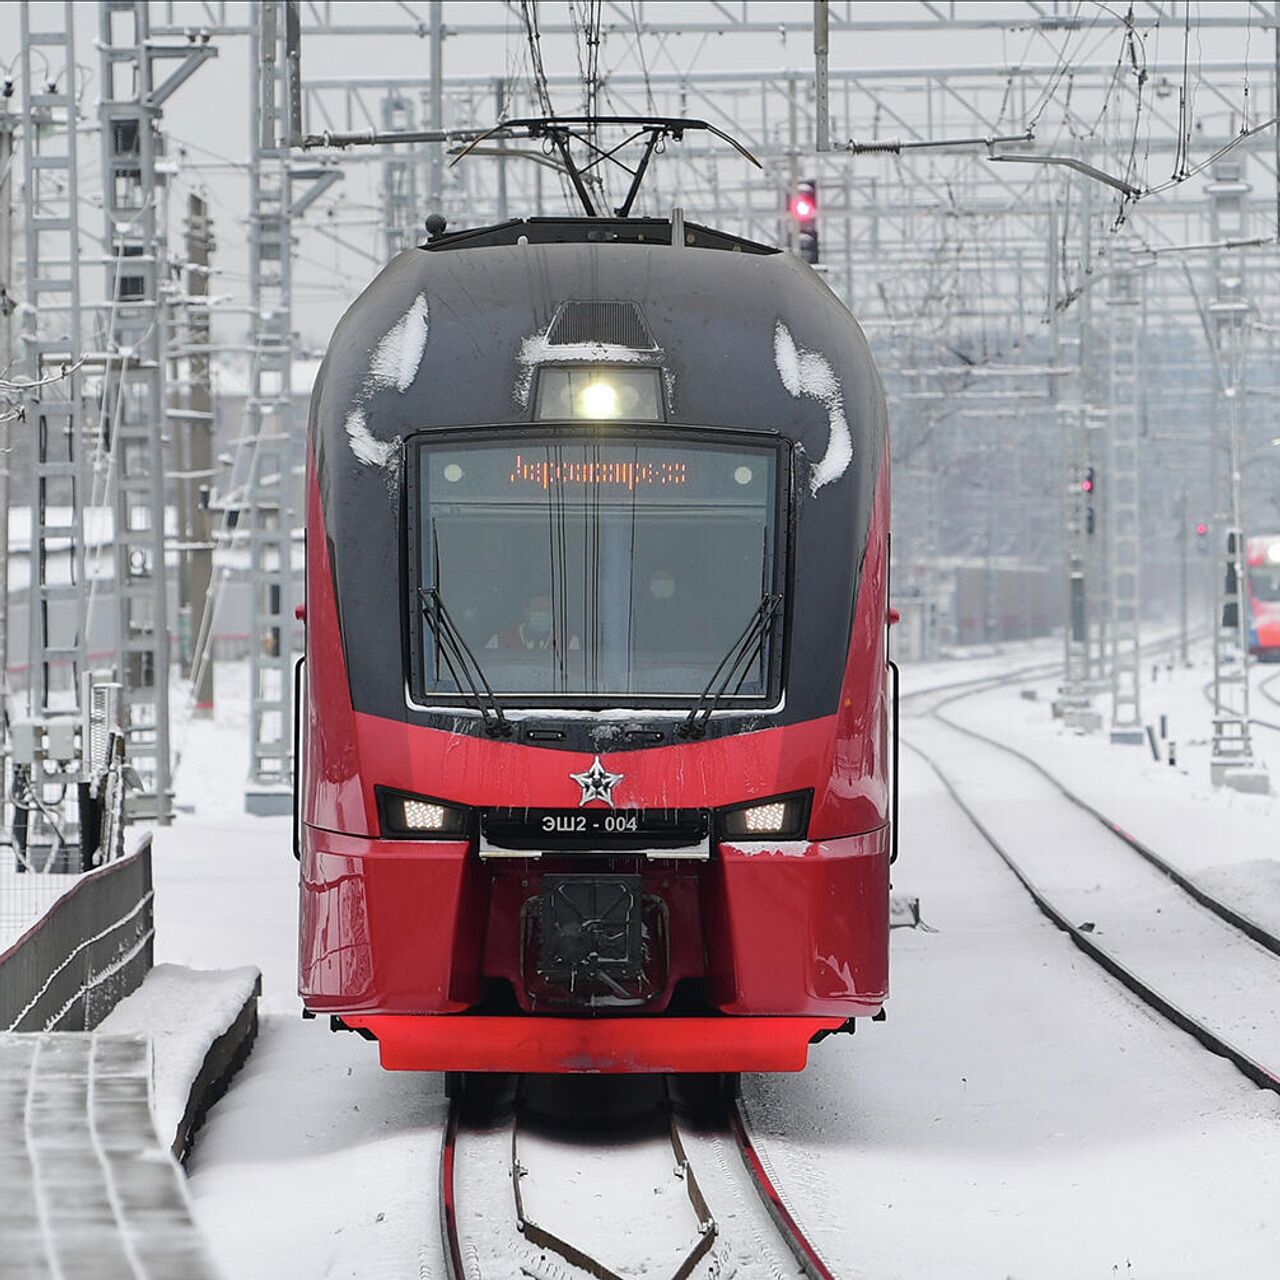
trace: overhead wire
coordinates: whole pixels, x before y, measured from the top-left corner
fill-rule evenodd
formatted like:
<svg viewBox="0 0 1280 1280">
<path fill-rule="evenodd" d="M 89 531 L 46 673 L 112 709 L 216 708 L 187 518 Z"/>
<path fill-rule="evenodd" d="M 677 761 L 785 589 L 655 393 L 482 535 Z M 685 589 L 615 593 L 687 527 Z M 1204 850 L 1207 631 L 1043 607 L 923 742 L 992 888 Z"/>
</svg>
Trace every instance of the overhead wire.
<svg viewBox="0 0 1280 1280">
<path fill-rule="evenodd" d="M 552 120 L 557 118 L 543 60 L 541 32 L 539 22 L 537 0 L 520 0 L 521 17 L 525 30 L 533 88 L 543 115 Z M 556 170 L 562 194 L 567 203 L 573 203 L 575 197 L 571 194 L 567 174 Z"/>
</svg>

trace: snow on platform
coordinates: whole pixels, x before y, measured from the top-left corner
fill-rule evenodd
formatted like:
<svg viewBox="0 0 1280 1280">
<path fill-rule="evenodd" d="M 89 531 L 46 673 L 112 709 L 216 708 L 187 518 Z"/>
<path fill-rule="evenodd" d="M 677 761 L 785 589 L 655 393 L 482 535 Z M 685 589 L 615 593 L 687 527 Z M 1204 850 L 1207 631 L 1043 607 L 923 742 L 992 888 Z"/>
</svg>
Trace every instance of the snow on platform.
<svg viewBox="0 0 1280 1280">
<path fill-rule="evenodd" d="M 216 1274 L 194 1223 L 181 1170 L 153 1127 L 150 1105 L 151 1059 L 147 1037 L 55 1032 L 38 1034 L 4 1033 L 0 1039 L 0 1277 L 59 1280 L 211 1280 Z"/>
<path fill-rule="evenodd" d="M 177 1163 L 199 1118 L 248 1051 L 256 1025 L 257 969 L 207 973 L 166 965 L 157 969 L 91 1033 L 0 1034 L 0 1278 L 67 1280 L 198 1280 L 218 1274 L 194 1219 L 185 1179 Z"/>
<path fill-rule="evenodd" d="M 154 1068 L 153 1106 L 157 1131 L 180 1159 L 185 1155 L 193 1131 L 213 1092 L 247 1055 L 257 1028 L 257 997 L 261 988 L 260 970 L 249 965 L 231 970 L 194 970 L 171 964 L 160 964 L 148 973 L 141 987 L 120 1002 L 100 1025 L 99 1033 L 144 1035 L 151 1039 Z"/>
</svg>

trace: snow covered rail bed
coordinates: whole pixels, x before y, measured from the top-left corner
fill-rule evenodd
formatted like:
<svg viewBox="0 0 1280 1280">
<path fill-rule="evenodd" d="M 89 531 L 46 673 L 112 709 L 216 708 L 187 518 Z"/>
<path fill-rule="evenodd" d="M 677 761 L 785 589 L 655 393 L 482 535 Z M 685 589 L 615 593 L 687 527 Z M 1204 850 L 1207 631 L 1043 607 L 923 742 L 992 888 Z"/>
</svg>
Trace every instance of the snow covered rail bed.
<svg viewBox="0 0 1280 1280">
<path fill-rule="evenodd" d="M 554 1280 L 581 1275 L 607 1280 L 638 1274 L 680 1280 L 703 1274 L 803 1275 L 815 1280 L 835 1278 L 792 1216 L 753 1144 L 733 1088 L 680 1078 L 626 1077 L 475 1078 L 453 1092 L 440 1162 L 440 1200 L 444 1253 L 450 1280 L 468 1280 L 514 1263 L 522 1274 Z"/>
<path fill-rule="evenodd" d="M 942 707 L 968 694 L 947 697 L 931 708 L 932 719 L 914 722 L 909 745 L 929 764 L 953 799 L 1044 912 L 1077 947 L 1156 1011 L 1215 1053 L 1228 1059 L 1255 1084 L 1280 1092 L 1280 937 L 1216 898 L 1063 785 L 1030 756 L 939 714 Z"/>
<path fill-rule="evenodd" d="M 968 726 L 961 725 L 941 714 L 942 708 L 982 690 L 978 689 L 954 695 L 936 703 L 930 709 L 930 715 L 950 730 L 1007 755 L 1034 771 L 1064 799 L 1092 818 L 1113 836 L 1168 879 L 1201 906 L 1275 955 L 1280 956 L 1280 938 L 1274 932 L 1235 909 L 1205 889 L 1150 847 L 1069 788 L 1027 753 L 989 737 Z"/>
<path fill-rule="evenodd" d="M 1278 677 L 1274 675 L 1268 679 L 1261 682 L 1257 687 L 1257 691 L 1271 702 L 1280 706 L 1280 700 L 1270 690 L 1268 685 Z M 1249 719 L 1250 725 L 1274 731 L 1280 732 L 1280 724 L 1275 721 L 1251 715 Z M 1214 706 L 1214 689 L 1213 682 L 1209 681 L 1201 687 L 1206 701 L 1210 706 Z"/>
<path fill-rule="evenodd" d="M 1271 703 L 1280 708 L 1280 670 L 1261 681 L 1258 687 L 1263 696 Z"/>
</svg>

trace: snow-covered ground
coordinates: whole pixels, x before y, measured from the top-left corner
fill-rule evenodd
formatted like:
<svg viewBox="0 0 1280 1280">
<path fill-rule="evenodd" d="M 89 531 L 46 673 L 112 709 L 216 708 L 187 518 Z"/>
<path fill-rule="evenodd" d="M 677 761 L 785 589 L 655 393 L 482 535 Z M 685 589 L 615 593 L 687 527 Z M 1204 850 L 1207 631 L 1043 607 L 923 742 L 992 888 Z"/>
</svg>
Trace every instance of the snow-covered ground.
<svg viewBox="0 0 1280 1280">
<path fill-rule="evenodd" d="M 806 1073 L 746 1080 L 747 1107 L 766 1156 L 793 1209 L 842 1277 L 1130 1277 L 1134 1280 L 1271 1276 L 1280 1246 L 1280 1105 L 1104 977 L 1043 919 L 917 756 L 903 752 L 902 849 L 894 890 L 920 895 L 931 932 L 895 930 L 889 1021 L 816 1045 Z M 226 1273 L 241 1278 L 443 1276 L 437 1239 L 436 1166 L 445 1105 L 440 1077 L 381 1072 L 373 1045 L 301 1019 L 294 991 L 296 876 L 287 820 L 243 816 L 243 673 L 219 669 L 219 722 L 194 722 L 180 734 L 179 819 L 156 839 L 157 959 L 206 969 L 254 964 L 263 971 L 262 1029 L 252 1058 L 202 1130 L 188 1168 L 198 1216 Z M 1199 872 L 1274 857 L 1275 801 L 1212 792 L 1194 740 L 1207 729 L 1203 668 L 1168 682 L 1168 706 L 1186 774 L 1152 762 L 1145 749 L 1074 738 L 1048 719 L 1048 680 L 1029 703 L 1013 687 L 953 705 L 947 714 L 997 727 L 1167 853 Z M 1053 643 L 906 669 L 904 691 L 1032 666 L 1058 655 Z M 1158 717 L 1164 672 L 1144 708 Z M 1216 833 L 1211 857 L 1194 831 Z M 1268 740 L 1280 769 L 1280 732 Z"/>
<path fill-rule="evenodd" d="M 164 1146 L 173 1146 L 192 1096 L 193 1085 L 204 1068 L 212 1044 L 230 1028 L 253 995 L 261 976 L 253 965 L 227 970 L 193 970 L 170 964 L 157 964 L 148 972 L 141 986 L 123 999 L 98 1026 L 97 1031 L 112 1035 L 146 1035 L 152 1040 L 152 1107 L 156 1130 Z"/>
<path fill-rule="evenodd" d="M 1280 794 L 1253 795 L 1211 785 L 1211 707 L 1206 694 L 1209 654 L 1202 647 L 1193 651 L 1194 665 L 1188 669 L 1146 666 L 1140 695 L 1143 719 L 1156 732 L 1161 761 L 1154 760 L 1148 745 L 1112 745 L 1105 730 L 1110 698 L 1098 697 L 1094 705 L 1105 715 L 1102 733 L 1077 734 L 1051 718 L 1050 705 L 1057 678 L 1030 679 L 953 704 L 943 712 L 949 718 L 1030 754 L 1076 792 L 1187 873 L 1198 877 L 1263 922 L 1280 931 L 1280 896 L 1277 892 L 1280 851 Z M 1280 793 L 1280 730 L 1255 725 L 1253 739 L 1257 759 L 1271 770 L 1275 791 Z M 1261 686 L 1278 674 L 1274 666 L 1252 668 L 1252 715 L 1280 723 L 1280 709 L 1262 696 Z M 1169 739 L 1175 744 L 1175 766 L 1167 764 Z M 1158 736 L 1163 717 L 1168 739 Z M 1035 702 L 1023 697 L 1023 690 L 1036 694 Z"/>
<path fill-rule="evenodd" d="M 218 708 L 216 721 L 189 720 L 175 735 L 178 819 L 155 840 L 156 959 L 205 970 L 255 965 L 263 972 L 258 1041 L 246 1065 L 199 1133 L 188 1167 L 197 1216 L 226 1275 L 239 1278 L 395 1277 L 443 1274 L 420 1250 L 435 1243 L 437 1161 L 445 1104 L 441 1077 L 382 1072 L 375 1047 L 351 1034 L 333 1034 L 322 1020 L 302 1022 L 296 988 L 297 873 L 288 818 L 254 818 L 244 814 L 243 791 L 247 761 L 247 676 L 244 664 L 220 664 L 216 673 Z"/>
<path fill-rule="evenodd" d="M 1038 912 L 917 757 L 904 755 L 903 834 L 894 888 L 922 896 L 924 918 L 939 932 L 895 932 L 889 1021 L 816 1046 L 803 1076 L 754 1077 L 747 1088 L 750 1111 L 779 1180 L 799 1215 L 841 1276 L 983 1278 L 1127 1277 L 1162 1280 L 1271 1275 L 1280 1242 L 1280 1104 L 1144 1008 L 1085 959 Z"/>
</svg>

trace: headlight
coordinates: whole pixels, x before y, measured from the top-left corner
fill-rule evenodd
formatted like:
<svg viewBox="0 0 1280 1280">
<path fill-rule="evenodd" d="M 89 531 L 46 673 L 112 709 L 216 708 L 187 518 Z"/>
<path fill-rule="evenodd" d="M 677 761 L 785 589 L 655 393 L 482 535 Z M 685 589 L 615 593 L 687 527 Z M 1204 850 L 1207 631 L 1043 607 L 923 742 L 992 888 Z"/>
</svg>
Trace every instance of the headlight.
<svg viewBox="0 0 1280 1280">
<path fill-rule="evenodd" d="M 534 418 L 541 420 L 562 418 L 604 421 L 623 419 L 661 421 L 664 416 L 660 369 L 652 367 L 629 368 L 597 366 L 545 367 L 540 370 Z"/>
<path fill-rule="evenodd" d="M 434 799 L 377 788 L 383 836 L 426 836 L 437 837 L 466 835 L 469 827 L 469 812 L 464 808 L 449 805 Z"/>
<path fill-rule="evenodd" d="M 725 837 L 751 839 L 772 836 L 801 837 L 806 833 L 810 793 L 806 792 L 771 799 L 721 811 L 721 831 Z"/>
</svg>

